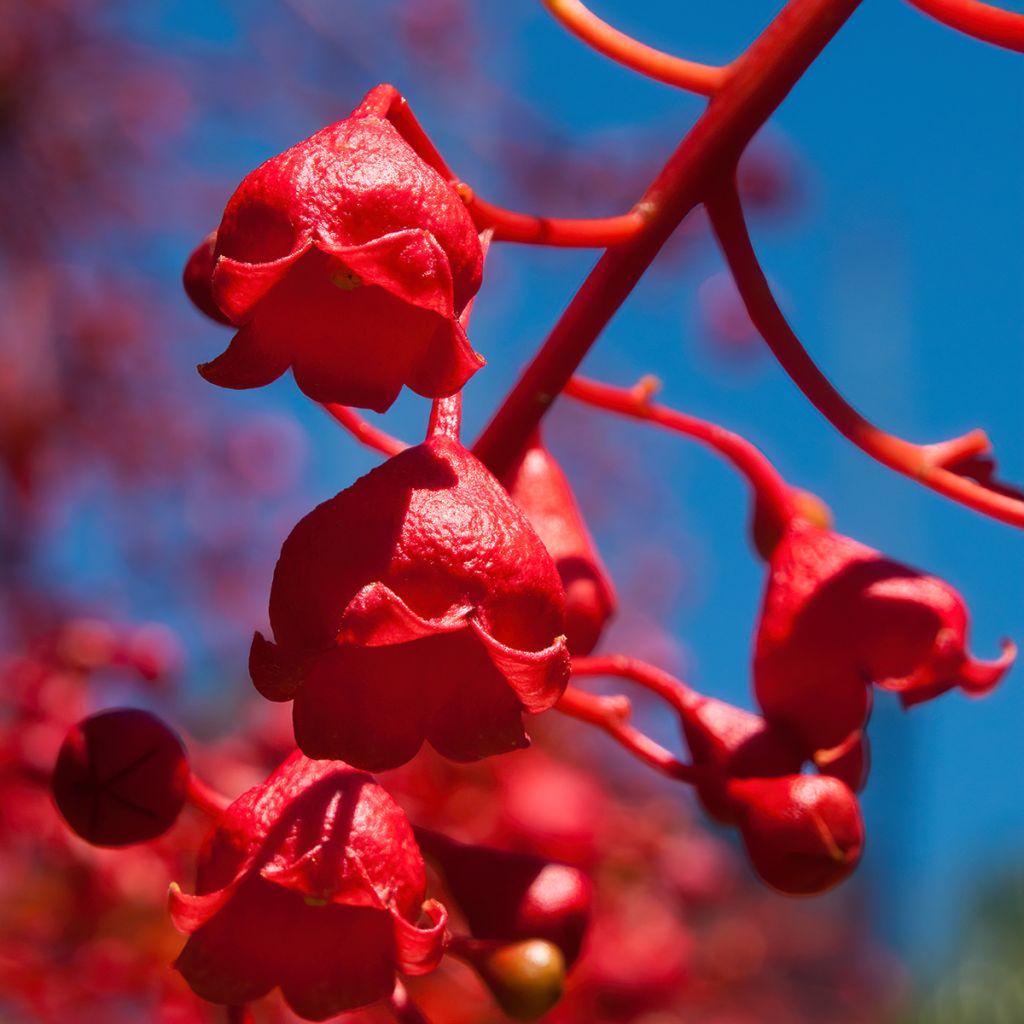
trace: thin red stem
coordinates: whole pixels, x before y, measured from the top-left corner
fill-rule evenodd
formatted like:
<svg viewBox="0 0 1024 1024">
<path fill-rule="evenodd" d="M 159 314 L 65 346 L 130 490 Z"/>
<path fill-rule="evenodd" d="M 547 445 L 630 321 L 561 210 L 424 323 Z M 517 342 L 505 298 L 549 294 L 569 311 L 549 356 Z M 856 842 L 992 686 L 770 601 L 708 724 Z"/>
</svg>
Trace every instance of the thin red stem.
<svg viewBox="0 0 1024 1024">
<path fill-rule="evenodd" d="M 829 422 L 853 443 L 881 463 L 970 508 L 1015 526 L 1024 526 L 1024 501 L 995 491 L 945 468 L 972 456 L 984 454 L 990 447 L 986 435 L 980 429 L 946 442 L 922 445 L 914 444 L 880 430 L 854 410 L 814 363 L 779 309 L 752 247 L 736 188 L 730 183 L 719 188 L 706 202 L 715 234 L 751 319 L 788 375 Z"/>
<path fill-rule="evenodd" d="M 694 767 L 682 762 L 666 749 L 639 730 L 628 724 L 630 705 L 627 698 L 620 696 L 611 697 L 594 695 L 570 686 L 566 690 L 555 708 L 559 712 L 602 729 L 634 757 L 668 777 L 678 781 L 693 782 L 697 778 Z"/>
<path fill-rule="evenodd" d="M 414 114 L 408 102 L 392 85 L 381 85 L 370 92 L 360 109 L 389 119 L 417 154 L 446 178 L 461 195 L 480 230 L 493 230 L 495 240 L 567 247 L 604 247 L 616 244 L 634 236 L 642 227 L 644 222 L 643 210 L 635 210 L 621 216 L 593 219 L 573 219 L 538 217 L 509 211 L 480 199 L 469 185 L 459 180 L 434 145 Z"/>
<path fill-rule="evenodd" d="M 394 990 L 389 1000 L 388 1006 L 398 1024 L 431 1024 L 428 1019 L 412 1000 L 407 990 L 401 981 L 396 979 Z"/>
<path fill-rule="evenodd" d="M 192 773 L 189 777 L 187 789 L 187 801 L 203 813 L 215 818 L 220 816 L 227 809 L 231 802 L 229 798 L 220 793 Z"/>
<path fill-rule="evenodd" d="M 330 415 L 359 441 L 368 447 L 390 457 L 399 453 L 409 447 L 406 443 L 369 423 L 366 419 L 349 407 L 335 403 L 324 403 L 323 406 Z"/>
<path fill-rule="evenodd" d="M 651 211 L 644 227 L 634 238 L 604 253 L 541 348 L 474 446 L 477 453 L 499 478 L 505 474 L 557 395 L 561 392 L 607 323 L 626 299 L 675 228 L 726 173 L 730 175 L 746 145 L 862 0 L 792 0 L 734 64 L 724 86 L 680 144 L 643 198 L 643 209 Z"/>
<path fill-rule="evenodd" d="M 698 693 L 668 672 L 639 659 L 619 654 L 597 656 L 575 657 L 572 663 L 573 676 L 586 677 L 608 676 L 627 679 L 643 687 L 678 710 L 683 710 L 702 700 Z"/>
<path fill-rule="evenodd" d="M 605 248 L 620 244 L 636 236 L 646 223 L 645 210 L 635 209 L 626 214 L 604 218 L 586 219 L 571 219 L 537 216 L 511 211 L 488 202 L 478 197 L 470 186 L 462 181 L 455 186 L 479 228 L 493 228 L 496 241 L 552 246 L 586 248 Z"/>
<path fill-rule="evenodd" d="M 962 33 L 982 41 L 1018 52 L 1024 52 L 1024 14 L 1012 12 L 975 0 L 908 0 L 912 5 L 941 23 Z"/>
<path fill-rule="evenodd" d="M 462 402 L 462 395 L 461 391 L 454 395 L 434 400 L 427 431 L 427 439 L 440 435 L 444 435 L 455 441 L 459 441 L 461 432 Z"/>
<path fill-rule="evenodd" d="M 576 376 L 571 379 L 564 392 L 567 396 L 597 408 L 652 423 L 690 437 L 708 446 L 727 459 L 745 476 L 763 505 L 784 526 L 797 514 L 794 506 L 792 489 L 774 466 L 759 449 L 743 437 L 715 424 L 649 401 L 655 385 L 652 379 L 646 379 L 633 388 L 620 388 Z"/>
<path fill-rule="evenodd" d="M 614 28 L 597 17 L 578 0 L 543 0 L 545 6 L 561 25 L 592 48 L 603 55 L 652 79 L 705 96 L 712 96 L 721 89 L 730 69 L 694 62 L 665 53 L 646 45 Z"/>
</svg>

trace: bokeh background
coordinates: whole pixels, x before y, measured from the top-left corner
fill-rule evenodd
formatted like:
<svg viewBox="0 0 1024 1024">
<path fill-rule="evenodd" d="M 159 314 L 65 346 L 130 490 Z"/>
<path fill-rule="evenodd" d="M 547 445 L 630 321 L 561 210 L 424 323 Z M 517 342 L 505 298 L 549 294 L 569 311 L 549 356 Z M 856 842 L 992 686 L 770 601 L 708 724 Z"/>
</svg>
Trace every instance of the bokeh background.
<svg viewBox="0 0 1024 1024">
<path fill-rule="evenodd" d="M 247 690 L 245 659 L 252 629 L 263 627 L 268 584 L 280 542 L 301 514 L 376 463 L 286 380 L 255 393 L 223 393 L 200 380 L 193 366 L 222 350 L 224 333 L 190 309 L 178 284 L 182 263 L 249 168 L 348 112 L 377 81 L 396 83 L 455 170 L 492 202 L 550 215 L 604 215 L 626 210 L 700 111 L 702 102 L 603 61 L 560 30 L 537 3 L 480 4 L 465 0 L 152 0 L 3 0 L 0 51 L 0 216 L 3 222 L 0 342 L 0 540 L 4 580 L 0 641 L 8 652 L 68 614 L 150 624 L 147 643 L 177 665 L 179 709 L 197 735 L 223 735 Z M 993 437 L 1004 478 L 1024 482 L 1024 67 L 1022 58 L 959 37 L 895 0 L 877 0 L 858 11 L 753 145 L 742 179 L 756 245 L 785 308 L 811 352 L 850 399 L 878 424 L 915 440 L 939 440 L 981 425 Z M 1011 878 L 1024 859 L 1024 808 L 1019 763 L 1024 673 L 1016 667 L 996 693 L 977 703 L 955 694 L 905 713 L 880 694 L 872 724 L 874 767 L 865 802 L 870 844 L 855 886 L 873 926 L 925 992 L 916 1020 L 1018 1021 L 1024 1014 L 1024 901 Z M 1024 537 L 951 504 L 870 462 L 827 426 L 762 349 L 739 307 L 702 218 L 691 215 L 584 365 L 590 375 L 623 385 L 655 373 L 665 401 L 750 436 L 794 482 L 818 493 L 833 507 L 839 529 L 958 586 L 972 610 L 975 652 L 993 656 L 1003 635 L 1024 641 Z M 623 610 L 602 649 L 627 651 L 673 669 L 705 692 L 748 704 L 750 643 L 764 573 L 747 540 L 748 494 L 729 469 L 686 441 L 563 403 L 552 414 L 550 445 L 563 460 L 621 595 Z M 473 322 L 473 343 L 489 360 L 466 391 L 468 431 L 479 429 L 593 263 L 594 253 L 503 246 L 494 250 Z M 728 5 L 602 2 L 595 9 L 622 29 L 667 50 L 715 63 L 731 59 L 777 11 L 779 4 L 738 0 Z M 413 440 L 424 430 L 424 402 L 404 397 L 385 421 L 390 431 Z M 652 731 L 674 744 L 672 723 L 653 722 Z"/>
</svg>

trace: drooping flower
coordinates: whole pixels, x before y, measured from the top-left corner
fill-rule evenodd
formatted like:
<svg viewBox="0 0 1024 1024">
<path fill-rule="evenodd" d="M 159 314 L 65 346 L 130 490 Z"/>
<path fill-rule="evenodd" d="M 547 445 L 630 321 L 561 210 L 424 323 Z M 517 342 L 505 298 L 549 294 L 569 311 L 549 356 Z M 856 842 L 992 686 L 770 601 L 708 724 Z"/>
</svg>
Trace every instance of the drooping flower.
<svg viewBox="0 0 1024 1024">
<path fill-rule="evenodd" d="M 95 714 L 73 727 L 60 747 L 51 783 L 55 803 L 72 830 L 93 845 L 114 847 L 149 841 L 165 833 L 177 821 L 186 799 L 190 771 L 184 747 L 175 733 L 157 717 L 141 709 L 115 709 Z"/>
<path fill-rule="evenodd" d="M 395 985 L 396 971 L 415 976 L 436 968 L 443 953 L 446 912 L 436 901 L 424 902 L 426 880 L 422 857 L 404 813 L 374 778 L 337 761 L 312 762 L 296 751 L 263 783 L 245 793 L 224 812 L 199 853 L 195 896 L 172 886 L 170 902 L 173 921 L 190 936 L 175 965 L 195 992 L 205 1000 L 232 1005 L 254 1001 L 278 986 L 290 1007 L 302 1018 L 319 1021 L 389 996 Z M 425 914 L 430 922 L 421 926 L 418 919 Z"/>
<path fill-rule="evenodd" d="M 568 680 L 569 662 L 564 636 L 564 595 L 554 564 L 527 520 L 488 470 L 458 443 L 442 434 L 400 453 L 306 516 L 286 540 L 275 572 L 270 599 L 270 620 L 277 644 L 255 635 L 249 667 L 256 688 L 271 700 L 292 700 L 296 742 L 311 757 L 339 758 L 369 771 L 396 767 L 412 758 L 425 740 L 446 757 L 465 762 L 527 745 L 522 712 L 539 712 L 556 704 Z"/>
<path fill-rule="evenodd" d="M 728 786 L 728 794 L 733 803 L 741 835 L 755 871 L 769 885 L 791 895 L 808 895 L 822 892 L 836 885 L 852 873 L 860 859 L 864 842 L 864 830 L 857 799 L 845 783 L 830 776 L 794 775 L 780 778 L 732 780 Z"/>
<path fill-rule="evenodd" d="M 754 676 L 756 697 L 766 717 L 793 730 L 809 752 L 844 753 L 867 720 L 871 699 L 870 684 L 898 693 L 905 707 L 930 699 L 958 686 L 970 694 L 983 694 L 996 685 L 1015 658 L 1015 646 L 1005 642 L 1002 657 L 990 662 L 976 660 L 967 651 L 968 616 L 962 597 L 945 582 L 908 568 L 851 539 L 797 520 L 774 549 L 755 649 Z"/>
<path fill-rule="evenodd" d="M 504 481 L 513 499 L 523 510 L 554 560 L 566 592 L 566 633 L 569 650 L 575 655 L 588 655 L 595 647 L 608 620 L 615 613 L 616 597 L 613 586 L 583 519 L 568 481 L 556 460 L 542 445 L 539 435 L 535 434 L 519 459 L 509 472 Z"/>
<path fill-rule="evenodd" d="M 453 395 L 484 362 L 471 347 L 458 317 L 481 282 L 483 254 L 474 223 L 458 194 L 368 102 L 347 117 L 251 171 L 229 201 L 214 240 L 202 243 L 186 268 L 186 289 L 200 309 L 239 328 L 225 353 L 199 368 L 206 380 L 230 388 L 252 388 L 270 383 L 291 367 L 300 390 L 316 400 L 387 410 L 404 384 L 427 398 Z"/>
</svg>

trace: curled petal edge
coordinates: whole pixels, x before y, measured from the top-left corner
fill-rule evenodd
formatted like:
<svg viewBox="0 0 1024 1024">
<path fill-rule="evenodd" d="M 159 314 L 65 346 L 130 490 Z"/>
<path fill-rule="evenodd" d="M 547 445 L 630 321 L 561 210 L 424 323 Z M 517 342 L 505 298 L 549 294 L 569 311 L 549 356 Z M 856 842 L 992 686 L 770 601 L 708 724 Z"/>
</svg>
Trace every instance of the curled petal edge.
<svg viewBox="0 0 1024 1024">
<path fill-rule="evenodd" d="M 473 609 L 472 603 L 451 608 L 445 615 L 430 619 L 422 617 L 412 609 L 392 590 L 384 583 L 377 581 L 362 588 L 349 603 L 343 614 L 335 640 L 338 645 L 353 644 L 373 647 L 399 644 L 439 634 L 455 632 L 468 626 L 468 617 Z"/>
<path fill-rule="evenodd" d="M 391 911 L 399 969 L 405 974 L 411 976 L 423 975 L 434 970 L 444 954 L 447 943 L 446 932 L 448 915 L 445 907 L 437 901 L 430 899 L 423 904 L 423 912 L 430 918 L 430 927 L 422 928 L 410 922 L 397 911 Z"/>
<path fill-rule="evenodd" d="M 447 255 L 431 232 L 421 229 L 408 229 L 384 235 L 360 245 L 342 245 L 309 236 L 287 255 L 266 263 L 252 263 L 220 255 L 214 266 L 211 282 L 211 294 L 216 304 L 233 323 L 242 324 L 249 318 L 257 304 L 282 281 L 297 263 L 314 248 L 342 264 L 359 278 L 350 286 L 375 285 L 413 306 L 433 312 L 446 319 L 454 318 L 452 273 Z"/>
<path fill-rule="evenodd" d="M 286 702 L 293 699 L 316 659 L 317 653 L 294 653 L 267 639 L 257 631 L 253 637 L 248 664 L 250 676 L 256 689 L 263 697 L 274 702 Z"/>
<path fill-rule="evenodd" d="M 276 260 L 263 263 L 250 263 L 221 255 L 215 262 L 211 283 L 212 295 L 218 307 L 236 324 L 241 324 L 248 318 L 253 309 L 276 285 L 280 283 L 292 268 L 314 245 L 312 238 L 308 238 L 288 254 Z"/>
<path fill-rule="evenodd" d="M 568 684 L 571 662 L 565 636 L 556 637 L 551 645 L 540 651 L 524 651 L 509 647 L 491 636 L 476 619 L 471 619 L 470 624 L 483 645 L 492 663 L 508 682 L 527 712 L 536 713 L 547 710 L 557 703 Z"/>
<path fill-rule="evenodd" d="M 242 881 L 243 872 L 240 872 L 233 881 L 223 888 L 208 894 L 198 895 L 185 893 L 177 883 L 171 883 L 168 894 L 168 906 L 173 925 L 180 931 L 187 934 L 193 933 L 205 924 L 228 903 Z"/>
<path fill-rule="evenodd" d="M 387 234 L 365 243 L 353 246 L 337 245 L 324 240 L 316 240 L 314 244 L 319 250 L 337 259 L 358 276 L 363 284 L 378 286 L 410 305 L 427 310 L 449 320 L 454 317 L 453 296 L 454 285 L 448 257 L 432 233 L 424 229 L 406 229 Z"/>
<path fill-rule="evenodd" d="M 878 684 L 898 693 L 902 705 L 906 708 L 928 701 L 957 686 L 970 696 L 979 697 L 989 692 L 999 683 L 1016 660 L 1018 646 L 1010 640 L 1002 640 L 1002 653 L 997 659 L 982 660 L 966 654 L 955 672 L 937 682 L 914 685 L 913 680 L 902 686 Z"/>
</svg>

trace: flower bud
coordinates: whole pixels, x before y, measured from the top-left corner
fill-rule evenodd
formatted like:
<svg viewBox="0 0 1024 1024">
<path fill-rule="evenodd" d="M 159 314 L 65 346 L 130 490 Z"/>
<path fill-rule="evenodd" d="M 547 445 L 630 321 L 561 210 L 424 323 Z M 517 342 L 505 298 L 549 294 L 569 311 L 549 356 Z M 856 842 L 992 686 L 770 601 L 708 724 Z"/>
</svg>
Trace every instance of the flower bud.
<svg viewBox="0 0 1024 1024">
<path fill-rule="evenodd" d="M 856 867 L 863 849 L 864 831 L 856 796 L 842 781 L 826 776 L 797 775 L 782 778 L 733 780 L 727 789 L 746 849 L 756 872 L 767 884 L 787 894 L 796 895 L 820 893 L 843 881 Z"/>
<path fill-rule="evenodd" d="M 563 994 L 565 982 L 565 964 L 561 953 L 555 944 L 537 939 L 532 939 L 508 945 L 495 945 L 484 943 L 460 950 L 458 954 L 472 966 L 507 1016 L 518 1021 L 533 1021 L 548 1013 L 558 1002 Z"/>
<path fill-rule="evenodd" d="M 573 655 L 584 656 L 592 651 L 616 608 L 616 597 L 613 586 L 583 519 L 568 481 L 554 457 L 543 446 L 537 434 L 503 481 L 512 498 L 525 513 L 553 559 L 566 592 L 566 635 L 568 648 Z"/>
<path fill-rule="evenodd" d="M 57 807 L 73 832 L 95 846 L 121 846 L 153 840 L 173 827 L 185 803 L 190 771 L 182 741 L 156 716 L 139 709 L 114 709 L 91 716 L 71 729 L 59 751 L 52 779 L 52 790 Z"/>
</svg>

